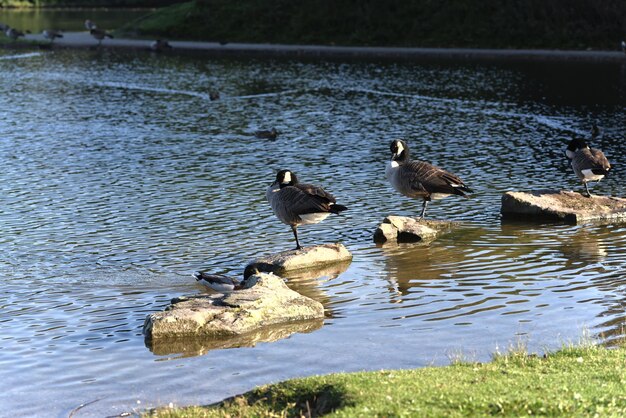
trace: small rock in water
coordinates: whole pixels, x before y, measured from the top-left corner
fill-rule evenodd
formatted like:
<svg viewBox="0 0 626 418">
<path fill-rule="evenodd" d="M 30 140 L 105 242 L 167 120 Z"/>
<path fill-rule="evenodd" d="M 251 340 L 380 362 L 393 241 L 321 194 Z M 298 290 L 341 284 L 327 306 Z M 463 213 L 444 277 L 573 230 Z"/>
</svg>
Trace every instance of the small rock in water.
<svg viewBox="0 0 626 418">
<path fill-rule="evenodd" d="M 388 242 L 408 243 L 417 242 L 423 242 L 425 243 L 433 241 L 442 230 L 449 229 L 458 223 L 450 221 L 420 220 L 415 218 L 400 216 L 387 216 L 374 232 L 374 242 L 381 244 Z"/>
<path fill-rule="evenodd" d="M 281 274 L 288 271 L 310 269 L 318 269 L 323 266 L 331 264 L 349 262 L 352 258 L 352 254 L 340 243 L 334 244 L 326 244 L 307 247 L 303 247 L 298 250 L 290 250 L 259 258 L 253 261 L 246 266 L 244 273 L 245 278 L 257 272 L 272 272 L 277 274 Z"/>
</svg>

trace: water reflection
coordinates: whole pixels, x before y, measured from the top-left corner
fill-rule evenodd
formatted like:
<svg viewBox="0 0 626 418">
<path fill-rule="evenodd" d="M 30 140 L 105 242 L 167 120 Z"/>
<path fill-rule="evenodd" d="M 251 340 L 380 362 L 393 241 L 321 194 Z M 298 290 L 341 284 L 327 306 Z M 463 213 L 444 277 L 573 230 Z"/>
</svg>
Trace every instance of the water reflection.
<svg viewBox="0 0 626 418">
<path fill-rule="evenodd" d="M 266 343 L 273 342 L 290 337 L 293 333 L 310 333 L 322 327 L 324 322 L 321 318 L 316 320 L 300 321 L 265 327 L 246 334 L 221 339 L 209 338 L 145 339 L 146 347 L 154 354 L 158 356 L 167 356 L 168 360 L 184 357 L 200 356 L 206 354 L 209 350 L 225 349 L 247 347 L 253 347 L 260 343 Z M 180 356 L 170 357 L 173 354 L 180 354 Z"/>
<path fill-rule="evenodd" d="M 322 303 L 325 309 L 325 316 L 329 318 L 333 318 L 333 312 L 331 302 L 331 297 L 326 293 L 325 288 L 332 285 L 332 281 L 338 277 L 350 267 L 351 261 L 348 262 L 338 263 L 326 266 L 322 268 L 310 269 L 289 272 L 283 276 L 286 278 L 288 287 L 297 292 L 312 299 Z"/>
</svg>

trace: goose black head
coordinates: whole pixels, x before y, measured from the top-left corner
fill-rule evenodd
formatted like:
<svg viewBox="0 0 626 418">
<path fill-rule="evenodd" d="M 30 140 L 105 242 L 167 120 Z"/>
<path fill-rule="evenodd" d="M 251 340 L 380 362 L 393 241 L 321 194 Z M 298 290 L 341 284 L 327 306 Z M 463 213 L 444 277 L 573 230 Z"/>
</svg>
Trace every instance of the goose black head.
<svg viewBox="0 0 626 418">
<path fill-rule="evenodd" d="M 566 156 L 571 159 L 574 155 L 576 151 L 581 150 L 587 148 L 589 148 L 586 142 L 581 138 L 573 138 L 569 143 L 566 150 Z"/>
<path fill-rule="evenodd" d="M 293 186 L 297 184 L 298 180 L 295 174 L 289 170 L 280 170 L 276 176 L 276 182 L 281 188 L 289 186 Z"/>
<path fill-rule="evenodd" d="M 390 144 L 390 148 L 392 155 L 391 159 L 395 161 L 401 161 L 408 160 L 409 156 L 409 149 L 407 143 L 403 140 L 393 140 Z"/>
</svg>

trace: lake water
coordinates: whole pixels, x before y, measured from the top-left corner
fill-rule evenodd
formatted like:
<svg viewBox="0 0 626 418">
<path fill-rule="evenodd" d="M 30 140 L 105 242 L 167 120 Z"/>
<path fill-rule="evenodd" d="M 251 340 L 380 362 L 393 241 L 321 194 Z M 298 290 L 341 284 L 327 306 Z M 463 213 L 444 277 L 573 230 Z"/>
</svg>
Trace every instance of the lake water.
<svg viewBox="0 0 626 418">
<path fill-rule="evenodd" d="M 0 52 L 0 292 L 5 295 L 0 307 L 0 416 L 65 416 L 85 402 L 75 416 L 108 416 L 159 405 L 209 403 L 265 383 L 318 373 L 444 365 L 454 358 L 489 360 L 491 352 L 524 343 L 531 350 L 555 349 L 587 332 L 611 342 L 624 335 L 626 284 L 626 225 L 541 225 L 500 221 L 500 198 L 504 191 L 549 188 L 582 189 L 564 155 L 564 143 L 572 133 L 586 135 L 595 120 L 604 132 L 595 142 L 615 165 L 613 172 L 593 190 L 599 194 L 624 195 L 626 71 L 622 65 L 544 64 L 398 63 L 223 59 L 110 51 Z M 258 256 L 294 247 L 290 228 L 277 222 L 264 198 L 264 190 L 280 168 L 292 169 L 304 181 L 322 185 L 350 209 L 341 215 L 299 230 L 302 245 L 342 241 L 355 256 L 346 271 L 326 271 L 318 278 L 287 277 L 289 285 L 325 303 L 327 319 L 287 338 L 250 347 L 213 349 L 209 341 L 192 345 L 147 347 L 140 329 L 147 314 L 165 308 L 172 297 L 210 292 L 196 284 L 190 274 L 199 269 L 240 275 L 246 263 Z M 471 200 L 451 198 L 430 204 L 428 218 L 461 220 L 462 226 L 429 245 L 376 246 L 371 239 L 376 226 L 387 214 L 417 215 L 422 204 L 395 194 L 383 176 L 391 138 L 407 138 L 416 156 L 459 174 L 476 193 Z M 282 133 L 275 142 L 256 138 L 253 131 L 275 127 Z M 208 92 L 220 90 L 221 100 L 210 102 Z"/>
</svg>

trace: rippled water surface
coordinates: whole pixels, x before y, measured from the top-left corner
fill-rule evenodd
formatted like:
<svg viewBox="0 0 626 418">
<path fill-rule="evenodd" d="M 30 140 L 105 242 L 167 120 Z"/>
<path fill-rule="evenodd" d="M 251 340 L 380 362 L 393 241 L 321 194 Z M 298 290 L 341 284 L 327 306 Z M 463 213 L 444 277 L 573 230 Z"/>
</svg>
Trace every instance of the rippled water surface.
<svg viewBox="0 0 626 418">
<path fill-rule="evenodd" d="M 510 189 L 581 188 L 563 154 L 565 137 L 586 135 L 595 120 L 604 132 L 595 142 L 615 165 L 611 176 L 594 188 L 598 194 L 624 194 L 626 70 L 618 65 L 546 64 L 511 65 L 432 63 L 309 62 L 265 60 L 219 60 L 202 57 L 76 51 L 29 53 L 4 51 L 0 53 L 0 290 L 4 296 L 0 311 L 0 416 L 66 416 L 81 404 L 93 402 L 78 410 L 75 416 L 106 416 L 157 405 L 209 403 L 261 384 L 298 376 L 331 372 L 446 364 L 457 356 L 486 361 L 493 352 L 522 340 L 534 351 L 577 340 L 584 329 L 612 340 L 623 335 L 626 268 L 626 226 L 505 224 L 499 218 L 501 193 Z M 355 255 L 351 266 L 320 272 L 321 277 L 289 277 L 290 286 L 325 303 L 327 320 L 304 328 L 270 331 L 274 336 L 290 337 L 236 349 L 204 342 L 182 346 L 146 346 L 140 329 L 147 314 L 166 307 L 171 297 L 209 292 L 195 284 L 189 273 L 199 269 L 239 275 L 252 258 L 294 246 L 290 228 L 275 221 L 263 192 L 279 168 L 290 168 L 304 181 L 321 184 L 351 210 L 317 225 L 300 228 L 302 244 L 342 241 Z M 472 200 L 449 198 L 429 205 L 429 217 L 462 221 L 462 226 L 428 245 L 375 246 L 371 239 L 376 226 L 387 214 L 416 215 L 421 204 L 395 194 L 383 179 L 391 138 L 407 138 L 417 158 L 426 159 L 460 175 L 477 192 Z M 252 132 L 275 126 L 281 133 L 277 141 L 257 139 Z M 222 99 L 211 102 L 209 91 L 220 90 Z"/>
</svg>

